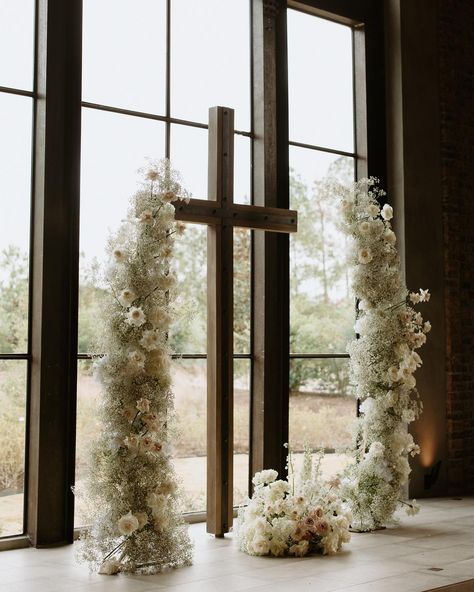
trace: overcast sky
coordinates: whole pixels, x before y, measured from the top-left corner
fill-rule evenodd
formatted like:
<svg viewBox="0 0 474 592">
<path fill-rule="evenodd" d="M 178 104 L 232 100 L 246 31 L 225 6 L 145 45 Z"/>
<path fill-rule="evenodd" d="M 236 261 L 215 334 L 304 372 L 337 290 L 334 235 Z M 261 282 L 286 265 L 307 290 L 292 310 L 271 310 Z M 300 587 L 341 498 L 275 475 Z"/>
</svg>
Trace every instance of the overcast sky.
<svg viewBox="0 0 474 592">
<path fill-rule="evenodd" d="M 171 26 L 171 116 L 206 123 L 208 107 L 220 104 L 236 109 L 236 129 L 250 130 L 249 0 L 172 0 Z M 87 101 L 160 114 L 165 114 L 165 0 L 84 0 L 83 99 Z M 290 10 L 288 15 L 290 134 L 292 140 L 352 151 L 353 124 L 352 103 L 352 53 L 351 30 L 347 27 Z M 143 165 L 145 157 L 159 158 L 164 155 L 164 123 L 83 109 L 81 234 L 81 249 L 90 257 L 101 257 L 108 230 L 115 228 L 125 214 L 128 198 L 136 188 L 136 170 Z M 31 137 L 31 99 L 0 92 L 0 250 L 13 243 L 26 250 L 28 243 Z M 33 0 L 0 0 L 0 85 L 31 90 L 33 69 Z M 196 197 L 205 197 L 207 181 L 207 134 L 205 130 L 173 125 L 171 141 L 172 162 L 183 174 L 186 185 Z M 334 156 L 307 150 L 291 149 L 290 163 L 308 184 L 324 175 Z M 248 202 L 250 190 L 250 141 L 243 137 L 236 137 L 235 156 L 235 200 Z"/>
</svg>

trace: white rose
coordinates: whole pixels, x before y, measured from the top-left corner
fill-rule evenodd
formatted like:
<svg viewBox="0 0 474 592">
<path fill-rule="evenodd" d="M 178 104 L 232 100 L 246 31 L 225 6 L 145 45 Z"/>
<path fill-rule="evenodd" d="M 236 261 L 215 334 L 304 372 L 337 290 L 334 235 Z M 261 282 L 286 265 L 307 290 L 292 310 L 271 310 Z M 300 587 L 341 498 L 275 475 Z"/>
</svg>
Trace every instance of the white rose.
<svg viewBox="0 0 474 592">
<path fill-rule="evenodd" d="M 170 273 L 162 278 L 160 282 L 160 285 L 162 289 L 166 291 L 171 289 L 175 286 L 177 282 L 177 278 L 174 274 Z"/>
<path fill-rule="evenodd" d="M 148 522 L 148 516 L 146 512 L 139 512 L 134 514 L 134 515 L 138 521 L 139 526 L 137 527 L 140 529 L 144 527 Z"/>
<path fill-rule="evenodd" d="M 364 221 L 359 224 L 359 232 L 363 235 L 367 235 L 370 231 L 370 226 L 369 222 L 365 221 Z"/>
<path fill-rule="evenodd" d="M 278 472 L 272 469 L 267 469 L 269 470 L 264 470 L 256 473 L 252 480 L 253 485 L 258 485 L 271 483 L 275 481 L 278 475 Z"/>
<path fill-rule="evenodd" d="M 291 546 L 289 550 L 289 553 L 298 557 L 302 557 L 306 555 L 308 551 L 309 547 L 309 543 L 307 540 L 303 540 L 296 544 Z"/>
<path fill-rule="evenodd" d="M 395 382 L 399 379 L 399 370 L 397 367 L 393 366 L 388 369 L 388 376 L 390 381 Z"/>
<path fill-rule="evenodd" d="M 117 525 L 119 531 L 121 535 L 128 536 L 130 535 L 139 528 L 139 522 L 137 518 L 130 512 L 123 516 L 118 520 Z"/>
<path fill-rule="evenodd" d="M 99 574 L 104 575 L 113 575 L 117 574 L 120 570 L 121 566 L 120 562 L 116 560 L 107 560 L 102 563 L 98 572 Z"/>
<path fill-rule="evenodd" d="M 262 536 L 256 536 L 252 542 L 252 548 L 253 552 L 257 555 L 265 555 L 269 553 L 270 549 L 270 544 L 268 540 Z"/>
<path fill-rule="evenodd" d="M 160 347 L 161 343 L 160 334 L 155 330 L 147 330 L 143 332 L 142 337 L 139 342 L 142 347 L 148 351 L 156 350 Z"/>
<path fill-rule="evenodd" d="M 381 211 L 381 215 L 383 219 L 388 221 L 389 220 L 393 218 L 393 209 L 390 205 L 386 204 L 385 204 L 382 209 Z"/>
<path fill-rule="evenodd" d="M 383 234 L 383 237 L 386 242 L 392 245 L 395 245 L 396 241 L 396 237 L 395 233 L 391 230 L 390 229 L 386 229 Z"/>
<path fill-rule="evenodd" d="M 368 206 L 367 211 L 370 217 L 376 217 L 379 215 L 380 211 L 380 207 L 374 204 L 372 204 Z"/>
<path fill-rule="evenodd" d="M 423 326 L 423 332 L 426 333 L 430 332 L 432 327 L 430 322 L 428 321 L 426 321 Z"/>
<path fill-rule="evenodd" d="M 132 367 L 134 367 L 138 369 L 142 369 L 144 368 L 145 358 L 145 354 L 142 352 L 138 350 L 133 350 L 135 351 L 131 351 L 128 355 L 129 363 Z"/>
<path fill-rule="evenodd" d="M 148 315 L 148 319 L 152 324 L 155 328 L 160 327 L 165 327 L 169 325 L 171 321 L 171 317 L 169 313 L 162 309 L 156 308 Z"/>
<path fill-rule="evenodd" d="M 281 541 L 277 540 L 272 540 L 270 546 L 270 552 L 273 556 L 278 557 L 284 556 L 285 552 L 287 548 L 285 543 Z"/>
</svg>

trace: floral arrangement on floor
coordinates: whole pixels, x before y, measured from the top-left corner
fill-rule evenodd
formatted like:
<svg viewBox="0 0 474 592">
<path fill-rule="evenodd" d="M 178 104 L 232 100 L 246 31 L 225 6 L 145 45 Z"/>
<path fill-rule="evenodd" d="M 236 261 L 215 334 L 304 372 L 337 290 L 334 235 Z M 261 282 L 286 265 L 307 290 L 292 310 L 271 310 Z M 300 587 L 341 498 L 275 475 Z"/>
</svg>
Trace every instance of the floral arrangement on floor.
<svg viewBox="0 0 474 592">
<path fill-rule="evenodd" d="M 419 454 L 420 449 L 407 430 L 407 425 L 415 420 L 423 409 L 416 386 L 415 372 L 423 363 L 417 351 L 426 341 L 426 335 L 432 327 L 414 307 L 417 303 L 430 301 L 429 290 L 409 293 L 403 280 L 396 248 L 396 237 L 390 222 L 393 216 L 393 208 L 387 204 L 380 206 L 385 200 L 385 192 L 379 188 L 377 178 L 362 179 L 349 189 L 339 188 L 343 217 L 342 227 L 350 238 L 349 263 L 352 269 L 352 286 L 359 306 L 355 330 L 358 335 L 349 345 L 351 379 L 355 386 L 355 394 L 361 402 L 354 463 L 350 465 L 342 482 L 341 493 L 350 502 L 354 517 L 352 528 L 362 531 L 374 530 L 390 523 L 397 507 L 402 504 L 410 515 L 418 511 L 416 500 L 410 501 L 403 499 L 402 487 L 407 483 L 411 469 L 407 458 Z"/>
<path fill-rule="evenodd" d="M 289 450 L 290 476 L 288 480 L 277 480 L 278 473 L 272 469 L 260 471 L 253 476 L 254 494 L 247 504 L 239 508 L 235 529 L 240 549 L 250 555 L 270 555 L 278 557 L 287 555 L 301 557 L 311 553 L 334 554 L 340 550 L 343 543 L 349 542 L 350 538 L 349 528 L 352 518 L 350 508 L 343 503 L 336 493 L 338 481 L 322 483 L 320 473 L 320 455 L 313 464 L 311 451 L 306 448 L 300 479 L 295 479 L 291 454 Z"/>
<path fill-rule="evenodd" d="M 173 201 L 190 199 L 181 185 L 179 176 L 166 160 L 151 163 L 143 172 L 142 186 L 132 199 L 128 216 L 108 245 L 110 263 L 104 276 L 110 290 L 103 312 L 103 333 L 99 351 L 108 352 L 95 362 L 95 375 L 102 384 L 101 418 L 103 426 L 101 436 L 92 446 L 88 479 L 76 494 L 83 498 L 89 511 L 89 526 L 81 535 L 77 559 L 89 563 L 91 569 L 108 575 L 120 572 L 157 573 L 166 568 L 191 564 L 192 548 L 186 527 L 181 516 L 177 483 L 170 457 L 169 423 L 173 412 L 173 397 L 170 386 L 170 355 L 167 338 L 172 316 L 172 304 L 176 281 L 171 265 L 174 237 L 184 231 L 183 224 L 174 220 Z"/>
</svg>

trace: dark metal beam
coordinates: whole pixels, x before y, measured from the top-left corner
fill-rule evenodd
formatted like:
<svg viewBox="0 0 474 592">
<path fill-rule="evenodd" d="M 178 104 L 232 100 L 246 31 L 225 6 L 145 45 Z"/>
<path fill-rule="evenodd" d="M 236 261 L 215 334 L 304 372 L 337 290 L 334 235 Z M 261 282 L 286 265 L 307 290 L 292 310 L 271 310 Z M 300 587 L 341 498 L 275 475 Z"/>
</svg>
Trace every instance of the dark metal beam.
<svg viewBox="0 0 474 592">
<path fill-rule="evenodd" d="M 73 542 L 74 501 L 71 487 L 74 483 L 75 457 L 75 436 L 78 272 L 79 242 L 79 193 L 80 171 L 82 0 L 37 0 L 37 37 L 35 143 L 32 273 L 32 341 L 31 388 L 29 404 L 28 481 L 27 533 L 34 546 Z"/>
<path fill-rule="evenodd" d="M 255 471 L 265 468 L 275 468 L 282 477 L 285 473 L 286 453 L 282 443 L 288 441 L 289 365 L 289 235 L 255 231 L 253 249 L 254 268 L 253 291 L 253 350 L 251 416 L 251 458 L 249 479 Z M 288 123 L 287 86 L 286 27 L 286 3 L 280 0 L 254 0 L 252 4 L 254 143 L 253 184 L 255 205 L 277 208 L 289 208 Z"/>
</svg>

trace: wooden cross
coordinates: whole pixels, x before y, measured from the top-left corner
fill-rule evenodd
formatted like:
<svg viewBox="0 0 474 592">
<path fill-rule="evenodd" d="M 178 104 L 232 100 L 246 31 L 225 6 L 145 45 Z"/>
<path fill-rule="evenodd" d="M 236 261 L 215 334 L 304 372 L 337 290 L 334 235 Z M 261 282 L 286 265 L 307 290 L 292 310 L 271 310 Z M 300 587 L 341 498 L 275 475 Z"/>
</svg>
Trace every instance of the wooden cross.
<svg viewBox="0 0 474 592">
<path fill-rule="evenodd" d="M 211 107 L 209 113 L 208 200 L 191 199 L 188 205 L 181 202 L 175 203 L 177 220 L 208 225 L 208 241 L 207 304 L 208 308 L 207 347 L 207 531 L 222 537 L 231 528 L 233 517 L 233 284 L 233 228 L 238 227 L 288 233 L 297 231 L 297 212 L 289 210 L 233 203 L 234 133 L 234 110 L 224 107 Z"/>
</svg>

